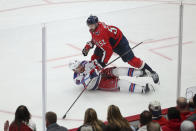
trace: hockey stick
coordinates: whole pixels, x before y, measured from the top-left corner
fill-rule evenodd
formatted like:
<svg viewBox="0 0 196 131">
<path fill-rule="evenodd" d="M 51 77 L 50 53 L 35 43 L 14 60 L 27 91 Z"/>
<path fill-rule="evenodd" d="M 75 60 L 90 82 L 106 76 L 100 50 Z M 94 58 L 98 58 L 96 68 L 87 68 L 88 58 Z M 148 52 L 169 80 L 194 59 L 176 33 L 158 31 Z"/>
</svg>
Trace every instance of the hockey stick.
<svg viewBox="0 0 196 131">
<path fill-rule="evenodd" d="M 92 80 L 92 78 L 86 86 L 84 84 L 84 88 L 85 87 L 75 100 L 67 111 L 63 117 L 63 119 L 65 119 L 67 114 L 76 102 L 87 88 L 90 83 Z M 100 70 L 102 70 L 106 67 L 114 62 L 125 55 L 132 50 L 128 50 L 128 51 L 124 53 L 120 56 L 115 59 L 109 63 L 104 67 Z M 133 49 L 137 47 L 138 46 L 144 42 L 141 42 L 139 43 L 130 49 Z"/>
<path fill-rule="evenodd" d="M 102 68 L 102 70 L 106 67 L 114 62 L 123 56 L 127 54 L 127 53 L 131 51 L 131 50 L 128 50 L 128 51 L 124 53 L 120 56 L 119 56 L 115 59 L 110 62 Z M 138 46 L 144 42 L 141 42 L 139 43 L 130 49 L 132 49 L 132 50 Z"/>
<path fill-rule="evenodd" d="M 82 91 L 75 100 L 67 111 L 63 117 L 63 119 L 65 119 L 67 114 L 76 102 L 87 88 L 90 83 L 93 79 L 92 78 L 86 86 L 84 84 L 84 89 Z"/>
</svg>

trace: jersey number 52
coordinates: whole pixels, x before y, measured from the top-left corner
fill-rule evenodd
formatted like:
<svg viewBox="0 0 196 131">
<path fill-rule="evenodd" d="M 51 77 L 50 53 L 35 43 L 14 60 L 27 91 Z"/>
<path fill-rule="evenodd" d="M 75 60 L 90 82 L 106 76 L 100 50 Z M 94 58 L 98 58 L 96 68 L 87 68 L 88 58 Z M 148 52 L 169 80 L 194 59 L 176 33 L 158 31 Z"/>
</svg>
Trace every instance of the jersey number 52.
<svg viewBox="0 0 196 131">
<path fill-rule="evenodd" d="M 108 27 L 108 30 L 116 35 L 117 33 L 117 29 L 113 27 Z"/>
</svg>

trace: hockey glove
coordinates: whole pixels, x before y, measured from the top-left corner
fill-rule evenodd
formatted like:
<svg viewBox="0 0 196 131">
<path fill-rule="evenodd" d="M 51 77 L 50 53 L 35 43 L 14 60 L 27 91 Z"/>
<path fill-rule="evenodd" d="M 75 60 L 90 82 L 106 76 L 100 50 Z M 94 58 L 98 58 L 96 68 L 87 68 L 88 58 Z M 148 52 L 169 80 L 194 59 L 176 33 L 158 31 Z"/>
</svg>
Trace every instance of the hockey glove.
<svg viewBox="0 0 196 131">
<path fill-rule="evenodd" d="M 82 50 L 82 54 L 85 56 L 87 56 L 89 51 L 89 49 L 86 49 L 86 47 Z"/>
</svg>

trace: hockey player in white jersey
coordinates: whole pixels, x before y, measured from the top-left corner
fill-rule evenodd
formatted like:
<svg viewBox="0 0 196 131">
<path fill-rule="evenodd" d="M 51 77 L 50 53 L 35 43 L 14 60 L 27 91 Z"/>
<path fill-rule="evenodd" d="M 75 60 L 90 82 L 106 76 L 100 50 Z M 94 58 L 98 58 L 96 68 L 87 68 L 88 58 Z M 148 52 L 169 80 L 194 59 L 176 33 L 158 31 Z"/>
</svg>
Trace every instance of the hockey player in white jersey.
<svg viewBox="0 0 196 131">
<path fill-rule="evenodd" d="M 152 85 L 148 83 L 147 82 L 145 86 L 133 83 L 130 82 L 130 81 L 122 79 L 119 79 L 119 76 L 140 77 L 143 73 L 144 72 L 138 69 L 137 69 L 125 67 L 112 67 L 104 69 L 101 71 L 100 71 L 100 67 L 96 61 L 81 61 L 75 60 L 69 63 L 69 68 L 73 70 L 74 72 L 74 78 L 73 76 L 74 82 L 78 85 L 80 85 L 88 90 L 96 90 L 115 91 L 120 91 L 120 89 L 127 89 L 127 91 L 132 92 L 139 93 L 143 93 L 145 94 L 149 92 L 153 89 L 154 89 Z M 99 71 L 101 72 L 99 74 L 98 70 Z"/>
</svg>

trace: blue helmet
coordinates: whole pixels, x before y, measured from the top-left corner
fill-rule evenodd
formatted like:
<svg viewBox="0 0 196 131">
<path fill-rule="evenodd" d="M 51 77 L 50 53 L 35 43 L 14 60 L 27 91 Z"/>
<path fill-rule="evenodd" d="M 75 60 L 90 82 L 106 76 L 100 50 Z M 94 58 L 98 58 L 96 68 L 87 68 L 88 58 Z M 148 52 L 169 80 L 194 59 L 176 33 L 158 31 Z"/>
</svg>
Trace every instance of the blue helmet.
<svg viewBox="0 0 196 131">
<path fill-rule="evenodd" d="M 96 16 L 90 15 L 87 20 L 86 23 L 87 21 L 87 25 L 95 24 L 98 23 L 98 17 Z"/>
</svg>

